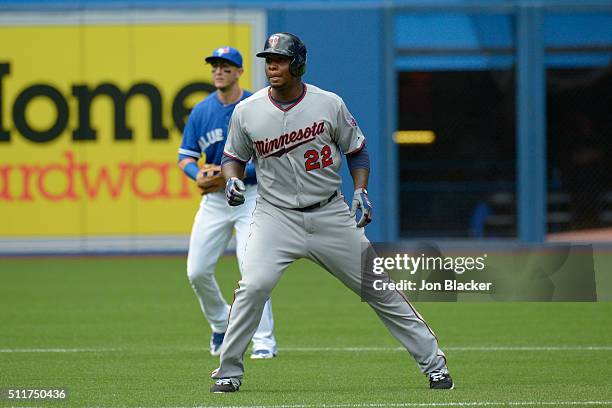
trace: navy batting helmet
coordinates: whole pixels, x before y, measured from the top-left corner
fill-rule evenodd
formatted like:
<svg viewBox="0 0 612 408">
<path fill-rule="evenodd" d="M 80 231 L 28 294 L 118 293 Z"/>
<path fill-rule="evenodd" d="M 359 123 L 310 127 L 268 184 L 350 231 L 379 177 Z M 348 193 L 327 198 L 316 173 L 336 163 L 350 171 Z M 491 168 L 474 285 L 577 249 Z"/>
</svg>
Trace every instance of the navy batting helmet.
<svg viewBox="0 0 612 408">
<path fill-rule="evenodd" d="M 269 55 L 281 55 L 293 58 L 292 59 L 289 69 L 292 75 L 298 77 L 304 75 L 306 68 L 306 47 L 302 41 L 295 35 L 288 33 L 275 33 L 268 38 L 264 46 L 264 50 L 256 54 L 259 57 L 264 58 Z"/>
</svg>

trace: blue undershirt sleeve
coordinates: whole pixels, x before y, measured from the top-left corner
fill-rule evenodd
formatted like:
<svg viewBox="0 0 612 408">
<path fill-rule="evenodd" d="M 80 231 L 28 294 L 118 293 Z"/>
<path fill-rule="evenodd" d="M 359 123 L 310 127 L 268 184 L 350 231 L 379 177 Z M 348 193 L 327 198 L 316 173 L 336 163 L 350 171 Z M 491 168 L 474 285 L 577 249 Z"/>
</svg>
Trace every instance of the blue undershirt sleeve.
<svg viewBox="0 0 612 408">
<path fill-rule="evenodd" d="M 186 165 L 183 170 L 185 174 L 195 181 L 196 180 L 199 169 L 198 165 L 194 162 L 191 162 Z"/>
<path fill-rule="evenodd" d="M 370 163 L 369 154 L 365 145 L 360 151 L 346 156 L 347 158 L 347 164 L 350 170 L 358 168 L 364 168 L 370 170 Z"/>
</svg>

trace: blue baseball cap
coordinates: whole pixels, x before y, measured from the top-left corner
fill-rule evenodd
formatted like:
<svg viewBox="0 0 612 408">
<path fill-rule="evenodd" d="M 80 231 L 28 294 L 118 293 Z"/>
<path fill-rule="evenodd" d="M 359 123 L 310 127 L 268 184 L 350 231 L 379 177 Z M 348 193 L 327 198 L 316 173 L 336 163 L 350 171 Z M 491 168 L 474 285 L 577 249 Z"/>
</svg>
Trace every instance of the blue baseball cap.
<svg viewBox="0 0 612 408">
<path fill-rule="evenodd" d="M 243 61 L 240 52 L 236 49 L 232 47 L 227 46 L 223 46 L 215 49 L 212 54 L 212 55 L 204 59 L 207 63 L 211 63 L 217 60 L 224 60 L 240 68 L 242 68 Z"/>
</svg>

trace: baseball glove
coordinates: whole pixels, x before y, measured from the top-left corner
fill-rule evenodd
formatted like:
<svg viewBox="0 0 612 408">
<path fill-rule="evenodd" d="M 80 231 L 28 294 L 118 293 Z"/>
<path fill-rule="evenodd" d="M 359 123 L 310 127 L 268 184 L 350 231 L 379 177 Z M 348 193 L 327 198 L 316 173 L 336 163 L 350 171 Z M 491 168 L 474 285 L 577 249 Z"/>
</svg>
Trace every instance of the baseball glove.
<svg viewBox="0 0 612 408">
<path fill-rule="evenodd" d="M 221 172 L 221 167 L 217 165 L 209 164 L 204 164 L 200 169 L 197 176 L 196 181 L 199 190 L 202 195 L 214 192 L 221 191 L 225 188 L 225 179 Z"/>
</svg>

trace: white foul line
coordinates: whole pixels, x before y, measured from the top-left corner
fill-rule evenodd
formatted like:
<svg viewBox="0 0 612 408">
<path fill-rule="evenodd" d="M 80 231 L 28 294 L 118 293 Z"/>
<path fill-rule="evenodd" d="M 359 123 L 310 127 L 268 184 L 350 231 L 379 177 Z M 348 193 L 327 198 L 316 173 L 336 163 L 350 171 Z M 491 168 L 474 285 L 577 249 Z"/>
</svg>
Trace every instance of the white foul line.
<svg viewBox="0 0 612 408">
<path fill-rule="evenodd" d="M 162 407 L 165 408 L 376 408 L 393 407 L 398 408 L 407 407 L 468 407 L 491 406 L 513 407 L 518 406 L 577 406 L 575 405 L 603 406 L 612 405 L 612 401 L 510 401 L 506 402 L 498 401 L 476 401 L 474 402 L 443 402 L 421 403 L 373 403 L 339 404 L 328 404 L 324 403 L 316 404 L 297 404 L 293 405 L 289 404 L 281 405 L 238 405 L 230 406 L 226 405 L 220 406 L 173 407 Z M 89 408 L 112 408 L 110 407 L 86 407 Z M 25 408 L 23 407 L 10 407 L 13 408 Z M 139 408 L 148 408 L 146 407 L 136 407 Z"/>
<path fill-rule="evenodd" d="M 15 349 L 0 349 L 0 353 L 97 353 L 112 352 L 121 351 L 121 349 L 111 348 L 19 348 Z"/>
<path fill-rule="evenodd" d="M 185 352 L 186 351 L 206 351 L 206 348 L 188 347 L 179 347 L 175 348 L 169 347 L 147 347 L 142 349 L 134 348 L 21 348 L 9 349 L 11 348 L 0 349 L 0 353 L 97 353 L 130 352 L 148 350 Z M 485 352 L 508 351 L 612 351 L 612 346 L 602 345 L 604 346 L 453 346 L 441 347 L 446 351 Z M 279 352 L 391 352 L 399 352 L 406 350 L 401 347 L 280 347 Z"/>
<path fill-rule="evenodd" d="M 612 346 L 446 346 L 448 347 L 441 346 L 442 350 L 455 351 L 612 351 Z M 278 349 L 281 351 L 300 352 L 327 352 L 331 351 L 346 352 L 361 352 L 394 351 L 406 351 L 401 347 L 286 347 Z"/>
<path fill-rule="evenodd" d="M 481 402 L 456 402 L 424 403 L 387 403 L 343 404 L 310 404 L 254 406 L 201 406 L 192 408 L 368 408 L 391 407 L 401 408 L 402 407 L 466 407 L 489 406 L 561 406 L 584 405 L 602 406 L 607 405 L 612 405 L 612 401 L 517 401 L 503 402 L 483 401 Z M 172 407 L 175 408 L 188 408 L 186 407 Z"/>
</svg>

